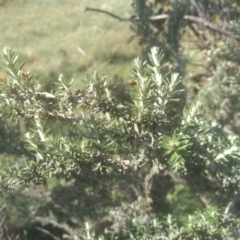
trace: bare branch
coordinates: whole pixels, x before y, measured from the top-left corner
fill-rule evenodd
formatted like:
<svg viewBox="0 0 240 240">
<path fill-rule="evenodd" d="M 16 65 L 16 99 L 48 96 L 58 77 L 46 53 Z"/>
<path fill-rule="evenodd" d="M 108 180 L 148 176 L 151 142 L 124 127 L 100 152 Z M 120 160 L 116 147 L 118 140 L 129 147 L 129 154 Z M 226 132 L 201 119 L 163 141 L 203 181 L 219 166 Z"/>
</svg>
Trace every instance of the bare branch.
<svg viewBox="0 0 240 240">
<path fill-rule="evenodd" d="M 205 48 L 209 49 L 210 44 L 207 40 L 206 36 L 202 33 L 204 32 L 201 32 L 196 29 L 195 28 L 193 25 L 194 24 L 189 24 L 189 27 L 197 38 L 200 40 L 200 44 L 197 43 L 198 46 L 205 49 Z"/>
<path fill-rule="evenodd" d="M 55 236 L 47 230 L 40 227 L 35 227 L 35 229 L 49 236 L 53 239 L 56 240 L 61 240 L 59 238 Z"/>
<path fill-rule="evenodd" d="M 88 7 L 84 10 L 87 11 L 93 11 L 103 13 L 109 15 L 114 18 L 118 19 L 120 21 L 131 21 L 131 18 L 123 18 L 116 15 L 107 11 L 99 9 L 93 8 L 88 8 Z"/>
<path fill-rule="evenodd" d="M 207 209 L 211 207 L 211 205 L 210 205 L 208 200 L 206 199 L 204 195 L 198 192 L 196 195 L 197 195 L 205 207 L 206 209 L 207 207 Z"/>
<path fill-rule="evenodd" d="M 160 20 L 165 19 L 166 19 L 170 16 L 167 14 L 160 14 L 162 15 L 151 16 L 149 19 L 152 21 Z"/>
<path fill-rule="evenodd" d="M 240 35 L 235 35 L 231 32 L 227 30 L 222 29 L 216 25 L 211 23 L 206 20 L 207 19 L 191 16 L 187 15 L 183 17 L 185 20 L 189 20 L 193 22 L 200 23 L 198 24 L 202 24 L 206 27 L 210 29 L 220 33 L 226 36 L 233 38 L 237 40 L 240 40 Z"/>
<path fill-rule="evenodd" d="M 235 35 L 231 32 L 227 30 L 225 30 L 212 23 L 208 21 L 204 18 L 197 17 L 188 15 L 186 15 L 182 18 L 196 23 L 201 24 L 208 28 L 212 30 L 220 33 L 226 36 L 233 38 L 237 40 L 240 40 L 240 35 Z M 162 19 L 166 19 L 170 16 L 167 14 L 160 14 L 162 15 L 158 15 L 150 17 L 150 20 L 154 21 Z"/>
<path fill-rule="evenodd" d="M 205 15 L 202 7 L 200 2 L 198 0 L 196 3 L 196 0 L 190 0 L 190 2 L 197 12 L 200 17 L 203 18 L 205 17 Z"/>
<path fill-rule="evenodd" d="M 189 182 L 189 186 L 193 191 L 194 193 L 195 191 L 196 196 L 198 196 L 200 200 L 205 207 L 206 208 L 210 208 L 210 206 L 211 206 L 209 202 L 203 194 L 199 188 L 198 185 L 193 182 Z"/>
<path fill-rule="evenodd" d="M 212 30 L 231 38 L 238 40 L 240 40 L 240 35 L 236 35 L 234 34 L 230 31 L 223 29 L 216 25 L 206 20 L 205 18 L 192 16 L 188 15 L 186 15 L 182 18 L 185 20 L 188 20 L 196 23 L 201 24 L 206 27 Z M 85 11 L 93 11 L 103 13 L 109 15 L 114 18 L 118 19 L 120 21 L 132 21 L 133 19 L 132 17 L 128 18 L 123 18 L 116 15 L 107 11 L 99 9 L 93 8 L 86 8 Z M 160 14 L 162 15 L 158 15 L 149 17 L 150 22 L 151 21 L 155 21 L 169 18 L 169 15 L 167 14 Z M 136 19 L 135 17 L 134 19 Z"/>
<path fill-rule="evenodd" d="M 4 203 L 0 209 L 0 214 L 5 208 L 6 210 L 6 206 L 8 205 L 5 204 Z"/>
</svg>

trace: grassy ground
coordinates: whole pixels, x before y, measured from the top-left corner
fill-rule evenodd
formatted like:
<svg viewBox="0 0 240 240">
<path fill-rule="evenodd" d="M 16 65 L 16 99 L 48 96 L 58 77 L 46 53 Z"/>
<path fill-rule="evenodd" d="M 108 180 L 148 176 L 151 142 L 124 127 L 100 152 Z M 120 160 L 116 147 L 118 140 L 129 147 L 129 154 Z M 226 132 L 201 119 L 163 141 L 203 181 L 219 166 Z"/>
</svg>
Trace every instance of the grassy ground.
<svg viewBox="0 0 240 240">
<path fill-rule="evenodd" d="M 0 42 L 0 47 L 9 46 L 17 51 L 20 55 L 20 60 L 26 63 L 25 70 L 29 70 L 36 73 L 44 82 L 53 81 L 58 78 L 59 73 L 63 73 L 68 79 L 75 78 L 77 86 L 87 73 L 91 74 L 96 69 L 102 74 L 107 74 L 111 77 L 118 76 L 128 83 L 130 74 L 130 61 L 139 54 L 139 48 L 136 41 L 127 44 L 127 40 L 132 34 L 129 23 L 124 22 L 120 22 L 106 15 L 93 12 L 84 12 L 85 7 L 91 7 L 98 8 L 110 11 L 124 17 L 130 17 L 132 9 L 129 1 L 101 0 L 96 1 L 92 0 L 47 0 L 43 1 L 39 0 L 17 1 L 19 2 L 9 3 L 0 8 L 1 21 L 0 28 L 1 35 Z M 85 56 L 77 49 L 81 48 L 86 54 Z"/>
<path fill-rule="evenodd" d="M 50 88 L 53 86 L 48 84 L 58 79 L 58 75 L 62 73 L 69 79 L 75 78 L 75 87 L 81 87 L 81 80 L 88 74 L 92 74 L 94 70 L 98 70 L 99 74 L 107 74 L 112 78 L 122 79 L 125 83 L 129 81 L 131 68 L 130 63 L 132 59 L 139 55 L 140 49 L 136 41 L 127 44 L 128 38 L 133 34 L 128 23 L 118 21 L 106 15 L 93 12 L 84 12 L 86 7 L 98 8 L 110 11 L 123 17 L 127 17 L 131 16 L 132 9 L 128 0 L 117 1 L 115 0 L 80 0 L 12 0 L 0 1 L 0 14 L 1 18 L 0 30 L 1 34 L 0 41 L 0 50 L 5 46 L 9 46 L 17 52 L 20 56 L 20 62 L 26 62 L 24 69 L 37 74 L 42 82 L 47 84 Z M 18 221 L 24 217 L 19 215 L 22 210 L 21 205 L 28 204 L 27 202 L 19 204 L 7 197 L 0 198 L 0 207 L 7 201 L 8 203 L 8 208 L 11 218 L 8 222 L 9 226 L 15 228 L 20 227 L 26 223 L 26 221 Z M 1 154 L 0 159 L 12 159 L 11 155 L 6 156 Z M 47 182 L 51 185 L 56 186 L 56 180 L 52 179 Z M 87 54 L 84 55 L 77 49 L 80 48 Z M 0 71 L 0 76 L 5 76 L 6 74 Z M 1 143 L 0 145 L 4 147 L 10 144 L 5 144 Z M 1 5 L 3 1 L 7 4 Z"/>
</svg>

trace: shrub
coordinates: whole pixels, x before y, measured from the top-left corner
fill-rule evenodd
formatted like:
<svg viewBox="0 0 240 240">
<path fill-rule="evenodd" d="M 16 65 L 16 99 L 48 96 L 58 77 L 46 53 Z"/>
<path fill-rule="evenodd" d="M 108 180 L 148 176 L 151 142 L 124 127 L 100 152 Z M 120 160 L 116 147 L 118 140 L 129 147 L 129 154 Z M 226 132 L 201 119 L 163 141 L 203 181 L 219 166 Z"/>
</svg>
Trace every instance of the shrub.
<svg viewBox="0 0 240 240">
<path fill-rule="evenodd" d="M 238 225 L 237 214 L 230 214 L 237 205 L 237 195 L 239 179 L 239 138 L 234 135 L 226 136 L 217 123 L 205 121 L 202 104 L 197 100 L 186 106 L 185 94 L 180 75 L 169 71 L 167 65 L 162 62 L 163 56 L 157 47 L 152 47 L 148 61 L 143 61 L 138 58 L 133 61 L 132 79 L 137 85 L 124 90 L 124 97 L 118 98 L 114 95 L 114 85 L 107 76 L 99 77 L 96 72 L 91 76 L 85 77 L 86 90 L 71 90 L 72 81 L 68 84 L 60 73 L 57 83 L 58 91 L 45 91 L 35 75 L 23 70 L 23 65 L 18 65 L 18 56 L 9 48 L 4 48 L 1 54 L 1 66 L 9 76 L 1 77 L 0 94 L 0 105 L 1 117 L 16 122 L 24 120 L 26 129 L 24 133 L 25 153 L 13 161 L 1 161 L 0 187 L 2 192 L 13 189 L 21 185 L 25 187 L 32 183 L 39 184 L 46 184 L 47 179 L 53 177 L 57 179 L 77 179 L 82 177 L 83 181 L 91 185 L 83 176 L 87 173 L 91 178 L 94 170 L 96 181 L 100 181 L 99 189 L 103 184 L 102 179 L 117 180 L 126 178 L 124 186 L 131 185 L 136 197 L 122 198 L 114 205 L 114 187 L 111 191 L 112 197 L 108 205 L 96 224 L 93 218 L 88 219 L 84 229 L 81 224 L 84 220 L 78 215 L 69 217 L 63 209 L 55 211 L 53 207 L 49 216 L 42 216 L 34 210 L 33 222 L 39 222 L 45 226 L 52 226 L 62 230 L 61 237 L 67 236 L 72 239 L 77 236 L 88 239 L 111 239 L 226 239 L 238 235 Z M 184 212 L 185 217 L 178 219 L 170 214 L 175 212 L 170 210 L 183 195 L 182 193 L 190 192 L 187 204 L 191 202 L 192 196 L 196 195 L 203 206 L 198 209 L 188 208 Z M 125 190 L 120 187 L 119 197 L 130 192 L 129 188 Z M 55 133 L 50 127 L 57 123 L 59 131 Z M 92 189 L 85 186 L 85 193 L 93 194 Z M 55 199 L 49 201 L 54 206 L 58 206 Z M 89 222 L 93 222 L 96 226 L 91 230 Z M 159 184 L 159 180 L 164 182 Z"/>
</svg>

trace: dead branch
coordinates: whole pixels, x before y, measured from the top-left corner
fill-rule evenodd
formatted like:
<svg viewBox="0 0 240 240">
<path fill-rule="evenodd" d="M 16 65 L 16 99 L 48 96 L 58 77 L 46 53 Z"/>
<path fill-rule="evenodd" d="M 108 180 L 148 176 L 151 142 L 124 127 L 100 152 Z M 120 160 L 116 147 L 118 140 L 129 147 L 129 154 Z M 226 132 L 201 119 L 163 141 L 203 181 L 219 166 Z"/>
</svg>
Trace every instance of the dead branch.
<svg viewBox="0 0 240 240">
<path fill-rule="evenodd" d="M 123 18 L 116 15 L 110 12 L 104 10 L 93 8 L 88 8 L 88 7 L 84 10 L 87 11 L 93 11 L 103 13 L 109 15 L 114 18 L 118 19 L 120 21 L 131 21 L 131 18 Z"/>
<path fill-rule="evenodd" d="M 193 25 L 194 24 L 189 24 L 189 27 L 192 31 L 195 36 L 200 40 L 200 44 L 198 43 L 197 42 L 197 46 L 201 48 L 202 49 L 207 49 L 205 48 L 209 49 L 210 45 L 210 44 L 207 40 L 207 39 L 204 34 L 196 29 L 195 28 Z"/>
<path fill-rule="evenodd" d="M 199 188 L 195 183 L 191 182 L 189 185 L 190 188 L 195 192 L 196 196 L 198 196 L 200 200 L 205 207 L 206 208 L 208 209 L 211 206 L 209 202 L 203 194 Z"/>
<path fill-rule="evenodd" d="M 205 17 L 205 14 L 201 4 L 198 0 L 197 1 L 195 0 L 190 0 L 191 5 L 194 7 L 200 17 L 203 17 L 201 18 Z"/>
<path fill-rule="evenodd" d="M 240 41 L 240 35 L 233 34 L 232 32 L 221 28 L 218 26 L 208 21 L 204 18 L 202 17 L 198 17 L 187 15 L 186 14 L 183 18 L 184 20 L 188 20 L 195 23 L 200 24 L 214 31 L 226 36 Z M 84 10 L 87 11 L 93 11 L 103 13 L 108 15 L 120 21 L 131 21 L 139 19 L 137 18 L 132 18 L 134 17 L 127 18 L 123 18 L 110 12 L 104 10 L 93 8 L 88 8 L 88 7 Z M 160 14 L 162 15 L 158 15 L 149 17 L 150 22 L 151 21 L 155 21 L 169 18 L 169 15 L 167 14 Z"/>
<path fill-rule="evenodd" d="M 57 240 L 61 240 L 59 238 L 55 236 L 47 230 L 40 227 L 35 227 L 35 229 L 43 233 L 48 236 L 50 236 L 52 239 Z"/>
<path fill-rule="evenodd" d="M 195 194 L 197 195 L 205 207 L 206 209 L 207 207 L 207 209 L 211 207 L 211 205 L 210 205 L 208 200 L 207 200 L 203 194 L 199 193 Z"/>
<path fill-rule="evenodd" d="M 205 19 L 205 18 L 196 17 L 194 16 L 186 15 L 182 18 L 185 20 L 188 20 L 195 23 L 200 24 L 212 30 L 229 37 L 238 40 L 240 40 L 240 35 L 236 35 L 229 31 L 221 28 L 214 24 L 213 24 Z M 167 14 L 160 14 L 162 15 L 158 15 L 150 17 L 149 19 L 153 21 L 161 19 L 165 19 L 169 17 L 169 15 Z"/>
<path fill-rule="evenodd" d="M 193 22 L 201 24 L 210 29 L 217 32 L 229 37 L 233 38 L 237 40 L 240 40 L 240 35 L 235 35 L 231 32 L 227 30 L 225 30 L 212 23 L 207 21 L 206 19 L 192 16 L 187 15 L 183 17 L 185 20 L 189 20 Z"/>
<path fill-rule="evenodd" d="M 5 208 L 6 210 L 6 206 L 8 205 L 4 204 L 3 204 L 0 209 L 0 214 Z"/>
</svg>

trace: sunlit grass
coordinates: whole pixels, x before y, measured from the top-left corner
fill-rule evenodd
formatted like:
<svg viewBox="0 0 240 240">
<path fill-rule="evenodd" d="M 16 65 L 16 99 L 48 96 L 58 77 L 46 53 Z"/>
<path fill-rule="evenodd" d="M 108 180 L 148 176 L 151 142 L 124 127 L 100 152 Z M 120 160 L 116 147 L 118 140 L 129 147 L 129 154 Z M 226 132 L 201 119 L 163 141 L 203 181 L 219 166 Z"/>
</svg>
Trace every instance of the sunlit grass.
<svg viewBox="0 0 240 240">
<path fill-rule="evenodd" d="M 124 17 L 131 16 L 132 9 L 128 0 L 116 1 L 112 0 L 108 1 L 100 0 L 96 1 L 90 0 L 72 1 L 62 0 L 48 0 L 42 1 L 34 0 L 30 0 L 25 3 L 17 4 L 19 3 L 9 4 L 0 8 L 1 20 L 0 29 L 1 33 L 0 43 L 0 47 L 9 46 L 14 49 L 19 53 L 21 61 L 26 62 L 25 69 L 37 73 L 42 81 L 51 82 L 57 79 L 59 73 L 63 73 L 68 79 L 75 78 L 77 84 L 80 83 L 80 79 L 84 78 L 87 73 L 90 74 L 96 69 L 102 74 L 107 74 L 111 77 L 117 76 L 122 78 L 124 81 L 128 81 L 130 74 L 130 63 L 132 59 L 139 55 L 139 48 L 136 41 L 127 44 L 127 40 L 132 34 L 129 22 L 120 22 L 106 15 L 94 12 L 84 12 L 85 7 L 94 7 L 110 11 Z M 85 52 L 85 55 L 79 51 L 79 48 Z"/>
</svg>

